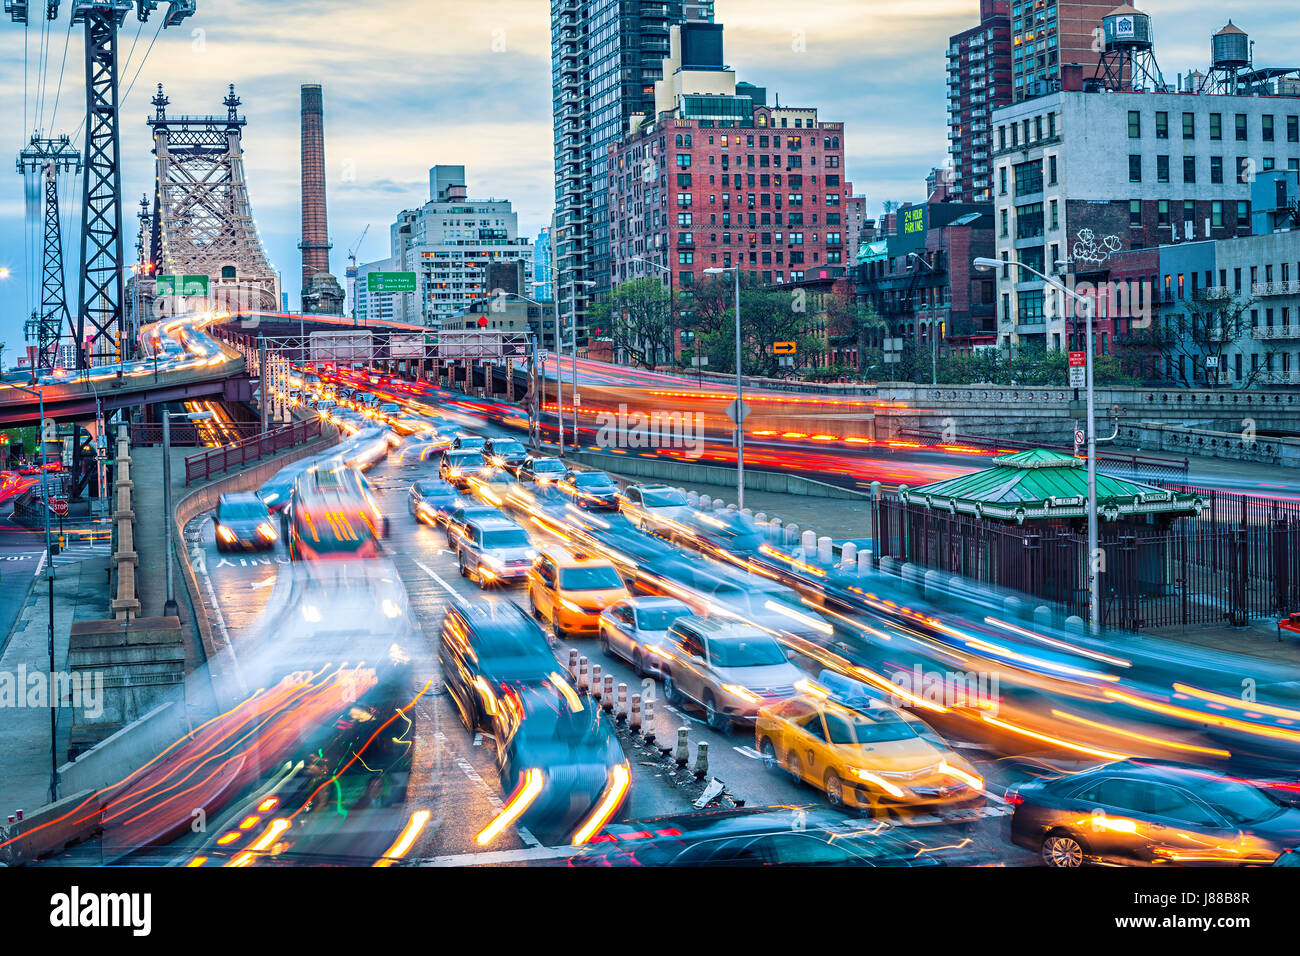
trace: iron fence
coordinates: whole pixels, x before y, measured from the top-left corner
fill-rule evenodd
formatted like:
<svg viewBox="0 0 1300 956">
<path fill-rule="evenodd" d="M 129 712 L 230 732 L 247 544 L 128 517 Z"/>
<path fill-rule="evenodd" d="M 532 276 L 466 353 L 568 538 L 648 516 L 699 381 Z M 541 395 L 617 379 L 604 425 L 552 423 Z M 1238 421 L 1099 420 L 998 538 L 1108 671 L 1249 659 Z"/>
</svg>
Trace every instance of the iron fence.
<svg viewBox="0 0 1300 956">
<path fill-rule="evenodd" d="M 234 468 L 243 466 L 320 437 L 322 433 L 321 419 L 312 418 L 266 432 L 262 435 L 186 458 L 186 486 L 199 479 L 206 479 Z"/>
<path fill-rule="evenodd" d="M 218 422 L 214 420 L 197 424 L 189 422 L 174 422 L 171 426 L 171 444 L 176 447 L 200 447 L 208 445 L 213 439 L 233 438 L 238 441 L 256 437 L 262 429 L 259 422 Z M 132 447 L 154 447 L 162 444 L 162 425 L 154 423 L 134 423 L 129 425 Z"/>
</svg>

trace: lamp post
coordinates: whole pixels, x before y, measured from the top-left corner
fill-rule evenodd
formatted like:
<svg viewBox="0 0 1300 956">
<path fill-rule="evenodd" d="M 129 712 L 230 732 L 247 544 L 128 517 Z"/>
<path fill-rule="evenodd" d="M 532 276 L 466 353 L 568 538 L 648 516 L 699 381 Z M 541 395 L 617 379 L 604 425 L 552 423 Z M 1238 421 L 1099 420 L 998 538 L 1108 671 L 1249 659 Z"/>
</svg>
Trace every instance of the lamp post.
<svg viewBox="0 0 1300 956">
<path fill-rule="evenodd" d="M 47 645 L 50 690 L 55 686 L 54 615 L 54 599 L 55 577 L 51 536 L 50 505 L 44 429 L 45 421 L 43 391 L 11 383 L 10 387 L 38 398 L 38 413 L 40 420 L 37 430 L 37 443 L 40 450 L 39 463 L 44 514 L 45 557 L 48 597 Z M 57 731 L 57 704 L 51 694 L 50 701 L 51 772 L 49 788 L 49 802 L 57 801 L 58 779 Z"/>
<path fill-rule="evenodd" d="M 1036 269 L 1016 260 L 1003 260 L 981 257 L 974 260 L 974 267 L 986 270 L 1015 266 L 1040 278 L 1049 286 L 1075 301 L 1081 306 L 1085 319 L 1085 345 L 1087 442 L 1088 526 L 1088 575 L 1090 631 L 1094 637 L 1100 634 L 1100 589 L 1099 584 L 1096 443 L 1093 338 L 1093 301 L 1089 297 L 1074 291 Z"/>
<path fill-rule="evenodd" d="M 570 279 L 568 283 L 570 294 L 570 317 L 572 324 L 572 338 L 570 343 L 572 363 L 572 430 L 575 448 L 579 448 L 577 421 L 577 403 L 578 399 L 576 341 L 577 334 L 576 317 L 576 304 L 578 287 L 592 287 L 596 285 L 594 281 Z M 560 326 L 560 316 L 558 308 L 556 314 L 557 396 L 557 417 L 559 424 L 559 457 L 564 458 L 566 444 L 562 397 L 562 355 L 563 343 Z"/>
<path fill-rule="evenodd" d="M 179 609 L 175 598 L 173 568 L 174 562 L 174 532 L 172 511 L 171 455 L 170 423 L 173 418 L 194 421 L 207 421 L 215 417 L 212 411 L 176 413 L 164 411 L 162 419 L 163 453 L 164 513 L 166 531 L 165 571 L 166 575 L 166 598 L 163 615 L 167 617 L 178 616 Z"/>
<path fill-rule="evenodd" d="M 672 293 L 673 273 L 670 267 L 664 266 L 645 257 L 632 257 L 628 262 L 641 262 L 666 274 L 668 281 L 668 292 L 669 296 L 668 309 L 670 326 L 669 363 L 675 367 L 677 363 L 677 344 L 675 324 L 672 303 Z"/>
<path fill-rule="evenodd" d="M 730 271 L 735 273 L 735 354 L 736 376 L 736 404 L 735 408 L 737 460 L 737 510 L 744 510 L 744 419 L 741 323 L 741 302 L 740 269 L 738 265 L 727 267 L 716 267 L 703 270 L 707 274 L 720 275 Z"/>
</svg>

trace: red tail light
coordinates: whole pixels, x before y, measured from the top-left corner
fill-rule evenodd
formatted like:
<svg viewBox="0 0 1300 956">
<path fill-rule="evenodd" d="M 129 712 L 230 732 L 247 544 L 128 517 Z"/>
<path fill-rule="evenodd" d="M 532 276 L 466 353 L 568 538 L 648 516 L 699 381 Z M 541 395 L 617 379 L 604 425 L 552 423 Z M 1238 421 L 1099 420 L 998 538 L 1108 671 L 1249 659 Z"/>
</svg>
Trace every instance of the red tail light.
<svg viewBox="0 0 1300 956">
<path fill-rule="evenodd" d="M 1022 805 L 1025 801 L 1025 799 L 1017 790 L 1009 790 L 1005 797 L 1007 803 L 1014 807 Z"/>
</svg>

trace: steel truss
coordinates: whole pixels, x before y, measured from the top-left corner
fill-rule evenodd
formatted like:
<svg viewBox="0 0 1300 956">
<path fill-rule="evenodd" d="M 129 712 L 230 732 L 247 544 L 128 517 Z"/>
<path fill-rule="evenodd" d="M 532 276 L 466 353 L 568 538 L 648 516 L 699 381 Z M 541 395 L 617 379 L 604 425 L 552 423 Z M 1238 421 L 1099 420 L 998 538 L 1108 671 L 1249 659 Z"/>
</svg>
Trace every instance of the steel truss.
<svg viewBox="0 0 1300 956">
<path fill-rule="evenodd" d="M 66 299 L 61 220 L 58 196 L 58 179 L 60 171 L 69 170 L 75 174 L 81 170 L 80 155 L 65 134 L 57 139 L 43 139 L 35 134 L 27 147 L 18 155 L 17 170 L 23 174 L 38 172 L 42 175 L 44 191 L 44 220 L 42 272 L 40 306 L 27 325 L 25 338 L 36 346 L 35 367 L 39 369 L 53 369 L 65 324 L 69 335 L 75 335 Z"/>
</svg>

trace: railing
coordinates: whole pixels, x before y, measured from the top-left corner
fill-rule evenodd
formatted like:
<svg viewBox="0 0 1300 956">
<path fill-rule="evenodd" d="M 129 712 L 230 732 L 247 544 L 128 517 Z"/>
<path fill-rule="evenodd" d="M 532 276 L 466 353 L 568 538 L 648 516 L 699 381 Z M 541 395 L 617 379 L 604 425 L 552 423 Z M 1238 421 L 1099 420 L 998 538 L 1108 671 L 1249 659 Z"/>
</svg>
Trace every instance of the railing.
<svg viewBox="0 0 1300 956">
<path fill-rule="evenodd" d="M 1300 295 L 1300 279 L 1281 282 L 1258 282 L 1252 284 L 1252 296 L 1257 297 L 1263 297 L 1293 295 Z"/>
<path fill-rule="evenodd" d="M 318 417 L 269 431 L 263 435 L 186 458 L 186 486 L 199 479 L 206 479 L 234 468 L 243 466 L 320 437 L 322 432 L 321 422 Z"/>
<path fill-rule="evenodd" d="M 1300 325 L 1291 324 L 1279 326 L 1265 326 L 1255 327 L 1252 331 L 1253 339 L 1258 340 L 1283 340 L 1300 339 Z"/>
<path fill-rule="evenodd" d="M 261 427 L 258 422 L 231 422 L 219 423 L 212 421 L 199 426 L 186 422 L 175 423 L 171 427 L 171 444 L 179 447 L 202 446 L 214 438 L 218 439 L 233 436 L 239 441 L 254 438 L 260 433 Z M 131 445 L 136 448 L 162 445 L 162 424 L 134 423 L 130 425 Z"/>
</svg>

